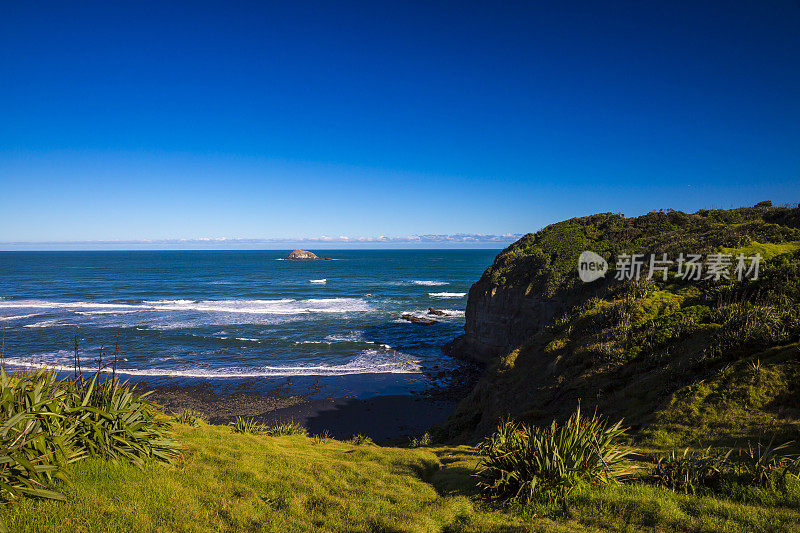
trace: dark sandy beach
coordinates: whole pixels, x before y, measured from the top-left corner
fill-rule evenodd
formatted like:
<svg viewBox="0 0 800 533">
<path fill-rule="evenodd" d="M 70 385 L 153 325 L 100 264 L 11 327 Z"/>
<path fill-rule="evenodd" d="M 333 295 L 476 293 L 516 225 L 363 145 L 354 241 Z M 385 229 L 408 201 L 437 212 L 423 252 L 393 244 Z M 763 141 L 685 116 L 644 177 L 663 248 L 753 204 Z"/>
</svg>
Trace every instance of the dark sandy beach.
<svg viewBox="0 0 800 533">
<path fill-rule="evenodd" d="M 476 369 L 464 367 L 423 392 L 403 392 L 360 397 L 356 394 L 342 395 L 342 386 L 335 387 L 337 394 L 326 394 L 324 385 L 290 381 L 269 386 L 245 382 L 221 384 L 213 381 L 190 383 L 177 382 L 139 383 L 140 388 L 152 391 L 150 399 L 163 407 L 167 413 L 190 409 L 203 413 L 212 424 L 224 425 L 234 421 L 239 417 L 252 418 L 269 426 L 292 420 L 306 427 L 310 434 L 325 434 L 338 439 L 345 439 L 357 434 L 363 434 L 380 443 L 401 443 L 421 434 L 434 425 L 444 421 L 473 384 L 477 375 Z M 361 389 L 368 377 L 361 377 L 353 386 Z M 386 379 L 374 375 L 373 380 Z"/>
</svg>

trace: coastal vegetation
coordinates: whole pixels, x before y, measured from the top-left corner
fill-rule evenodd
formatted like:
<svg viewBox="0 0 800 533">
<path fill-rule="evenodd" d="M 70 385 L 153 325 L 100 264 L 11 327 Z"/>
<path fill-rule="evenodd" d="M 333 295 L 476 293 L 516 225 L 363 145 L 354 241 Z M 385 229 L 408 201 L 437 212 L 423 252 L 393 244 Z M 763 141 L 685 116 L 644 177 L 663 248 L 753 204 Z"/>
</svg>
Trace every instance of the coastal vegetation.
<svg viewBox="0 0 800 533">
<path fill-rule="evenodd" d="M 535 425 L 548 425 L 553 418 L 565 420 L 578 403 L 613 419 L 624 419 L 638 442 L 667 447 L 739 445 L 775 437 L 780 441 L 796 440 L 800 433 L 800 413 L 797 409 L 800 387 L 800 209 L 773 207 L 765 203 L 749 208 L 682 213 L 673 211 L 653 213 L 633 219 L 607 213 L 559 223 L 528 235 L 501 253 L 470 292 L 462 356 L 470 357 L 470 347 L 491 343 L 497 355 L 487 358 L 485 374 L 442 429 L 440 439 L 473 440 L 489 433 L 504 416 Z M 592 283 L 581 283 L 576 272 L 580 251 L 589 249 L 612 261 L 620 253 L 677 257 L 681 254 L 761 254 L 759 278 L 681 279 L 672 269 L 665 280 L 660 275 L 635 279 L 616 280 L 612 273 Z M 497 335 L 507 322 L 509 332 Z"/>
<path fill-rule="evenodd" d="M 668 210 L 631 219 L 609 213 L 565 221 L 526 236 L 500 254 L 470 291 L 465 338 L 454 344 L 453 354 L 485 363 L 483 375 L 446 423 L 415 437 L 405 446 L 379 446 L 365 433 L 343 440 L 308 433 L 294 421 L 272 426 L 244 417 L 227 426 L 213 426 L 197 411 L 163 414 L 142 394 L 115 379 L 61 380 L 46 372 L 2 376 L 0 424 L 1 521 L 13 532 L 64 529 L 115 531 L 216 531 L 220 530 L 329 531 L 800 531 L 800 208 L 782 208 L 763 203 L 750 208 L 682 213 Z M 577 275 L 578 255 L 587 249 L 609 259 L 621 254 L 760 254 L 759 276 L 688 280 L 673 273 L 648 279 L 616 279 L 611 275 L 586 284 Z"/>
<path fill-rule="evenodd" d="M 422 531 L 600 531 L 639 530 L 678 531 L 792 531 L 800 528 L 800 483 L 788 474 L 782 486 L 778 469 L 775 484 L 748 484 L 728 476 L 711 485 L 699 484 L 694 492 L 667 487 L 656 479 L 670 479 L 658 452 L 640 447 L 628 447 L 629 455 L 617 465 L 631 471 L 617 482 L 596 484 L 579 480 L 564 499 L 535 498 L 528 502 L 487 498 L 480 488 L 476 466 L 488 457 L 481 448 L 469 445 L 437 445 L 416 448 L 386 447 L 298 435 L 276 436 L 235 434 L 231 428 L 198 421 L 195 426 L 173 422 L 168 435 L 181 444 L 180 455 L 170 464 L 151 461 L 141 465 L 92 457 L 67 465 L 64 479 L 53 481 L 65 501 L 26 497 L 3 505 L 0 515 L 10 531 L 78 530 L 83 531 Z"/>
<path fill-rule="evenodd" d="M 482 457 L 478 472 L 479 486 L 491 497 L 503 500 L 515 500 L 525 503 L 533 501 L 558 501 L 565 505 L 567 496 L 581 483 L 598 484 L 613 482 L 629 473 L 621 464 L 628 453 L 618 445 L 619 438 L 625 433 L 620 421 L 611 426 L 597 416 L 583 417 L 579 407 L 564 424 L 560 425 L 554 421 L 549 427 L 539 428 L 508 421 L 501 423 L 497 430 L 480 447 Z"/>
<path fill-rule="evenodd" d="M 13 501 L 26 496 L 63 500 L 63 495 L 50 487 L 57 480 L 67 480 L 63 471 L 71 464 L 89 458 L 112 460 L 140 466 L 149 461 L 170 463 L 177 452 L 175 444 L 164 437 L 162 417 L 145 397 L 114 378 L 100 382 L 96 373 L 90 380 L 58 380 L 54 373 L 45 371 L 10 376 L 0 367 L 0 382 L 2 392 L 0 398 L 0 498 Z"/>
</svg>

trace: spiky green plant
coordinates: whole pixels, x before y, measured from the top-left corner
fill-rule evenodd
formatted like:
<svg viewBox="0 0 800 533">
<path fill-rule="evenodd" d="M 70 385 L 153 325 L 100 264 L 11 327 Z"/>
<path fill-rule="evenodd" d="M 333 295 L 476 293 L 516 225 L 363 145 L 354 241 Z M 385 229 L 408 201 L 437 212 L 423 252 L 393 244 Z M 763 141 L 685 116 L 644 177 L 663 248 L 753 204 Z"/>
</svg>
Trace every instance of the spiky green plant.
<svg viewBox="0 0 800 533">
<path fill-rule="evenodd" d="M 3 443 L 0 447 L 0 496 L 4 499 L 13 499 L 22 496 L 32 496 L 53 499 L 63 499 L 62 495 L 48 488 L 49 483 L 55 478 L 64 476 L 58 469 L 63 465 L 54 454 L 40 451 L 43 443 L 47 447 L 45 435 L 37 424 L 34 415 L 27 413 L 19 413 L 4 422 L 0 427 L 0 439 Z"/>
<path fill-rule="evenodd" d="M 316 445 L 325 443 L 325 441 L 331 438 L 328 431 L 324 430 L 322 434 L 318 434 L 314 435 L 312 443 Z"/>
<path fill-rule="evenodd" d="M 657 459 L 652 472 L 652 481 L 658 486 L 669 488 L 675 491 L 694 494 L 701 487 L 714 487 L 719 483 L 729 466 L 729 458 L 733 450 L 729 450 L 725 453 L 713 452 L 710 447 L 704 450 L 690 452 L 687 447 L 682 454 L 677 454 L 674 450 L 668 454 L 662 456 Z"/>
<path fill-rule="evenodd" d="M 154 407 L 132 387 L 115 379 L 99 382 L 97 373 L 88 381 L 59 380 L 53 372 L 44 371 L 10 375 L 0 368 L 0 497 L 7 499 L 26 495 L 57 499 L 58 494 L 49 488 L 53 480 L 63 476 L 63 466 L 88 456 L 118 459 L 140 465 L 150 458 L 169 463 L 176 453 L 175 445 L 164 438 Z"/>
<path fill-rule="evenodd" d="M 303 436 L 307 435 L 307 431 L 305 427 L 294 421 L 290 421 L 267 428 L 265 432 L 268 436 L 304 435 Z"/>
<path fill-rule="evenodd" d="M 763 446 L 760 442 L 754 447 L 749 441 L 747 449 L 739 450 L 739 461 L 736 466 L 737 473 L 742 481 L 748 484 L 763 487 L 775 481 L 785 482 L 787 476 L 800 477 L 800 457 L 794 454 L 785 453 L 792 443 L 788 442 L 775 445 L 774 438 L 767 444 Z"/>
<path fill-rule="evenodd" d="M 626 431 L 621 426 L 621 421 L 611 425 L 596 415 L 589 417 L 582 416 L 580 406 L 564 424 L 554 422 L 548 427 L 543 428 L 533 427 L 511 421 L 502 422 L 497 429 L 481 446 L 482 457 L 478 467 L 479 485 L 485 494 L 491 498 L 503 500 L 509 499 L 524 502 L 535 500 L 564 501 L 569 493 L 580 483 L 600 484 L 616 481 L 630 472 L 621 463 L 628 453 L 617 443 Z"/>
<path fill-rule="evenodd" d="M 430 446 L 432 442 L 432 438 L 429 432 L 425 432 L 424 434 L 419 437 L 411 438 L 410 446 L 414 448 L 419 447 L 423 447 Z"/>
<path fill-rule="evenodd" d="M 368 436 L 359 433 L 354 435 L 345 442 L 355 445 L 359 445 L 374 444 L 373 440 Z"/>
<path fill-rule="evenodd" d="M 148 458 L 169 463 L 176 453 L 175 444 L 165 439 L 162 430 L 163 424 L 158 420 L 154 405 L 146 399 L 150 392 L 139 395 L 134 388 L 115 379 L 99 382 L 96 373 L 85 390 L 78 388 L 69 391 L 73 393 L 73 402 L 81 402 L 66 411 L 74 417 L 77 425 L 73 439 L 78 446 L 86 450 L 90 456 L 124 460 L 141 466 Z"/>
<path fill-rule="evenodd" d="M 251 434 L 255 435 L 264 433 L 267 427 L 251 418 L 237 417 L 236 421 L 230 424 L 234 432 L 244 434 Z"/>
<path fill-rule="evenodd" d="M 190 409 L 185 409 L 177 413 L 174 413 L 172 417 L 172 421 L 194 427 L 198 426 L 200 422 L 206 422 L 207 420 L 203 413 Z"/>
</svg>

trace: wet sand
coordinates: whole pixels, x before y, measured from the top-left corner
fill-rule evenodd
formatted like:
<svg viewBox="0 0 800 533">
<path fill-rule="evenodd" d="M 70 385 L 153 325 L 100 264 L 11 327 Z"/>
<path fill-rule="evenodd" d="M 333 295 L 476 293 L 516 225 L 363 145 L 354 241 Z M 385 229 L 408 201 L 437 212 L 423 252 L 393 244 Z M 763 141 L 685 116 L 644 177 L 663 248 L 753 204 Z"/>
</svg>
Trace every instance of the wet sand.
<svg viewBox="0 0 800 533">
<path fill-rule="evenodd" d="M 442 423 L 471 388 L 478 374 L 475 369 L 463 370 L 423 392 L 383 394 L 359 399 L 355 394 L 342 396 L 341 388 L 337 387 L 339 394 L 331 395 L 320 394 L 321 385 L 299 384 L 289 381 L 278 386 L 267 387 L 244 384 L 222 386 L 213 382 L 182 383 L 166 382 L 156 384 L 138 383 L 139 388 L 152 391 L 150 399 L 163 407 L 167 413 L 190 409 L 203 413 L 212 424 L 224 425 L 234 421 L 239 416 L 250 418 L 269 425 L 292 421 L 302 424 L 312 435 L 325 434 L 336 439 L 345 439 L 357 434 L 363 434 L 380 443 L 402 443 L 425 432 L 433 425 Z"/>
</svg>

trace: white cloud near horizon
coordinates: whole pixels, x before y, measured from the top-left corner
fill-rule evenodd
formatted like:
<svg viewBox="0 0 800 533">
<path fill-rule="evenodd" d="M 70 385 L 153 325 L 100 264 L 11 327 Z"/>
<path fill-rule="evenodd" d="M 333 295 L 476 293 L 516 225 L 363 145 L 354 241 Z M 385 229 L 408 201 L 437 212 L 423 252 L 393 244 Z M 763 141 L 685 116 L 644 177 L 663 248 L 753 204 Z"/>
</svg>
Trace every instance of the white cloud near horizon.
<svg viewBox="0 0 800 533">
<path fill-rule="evenodd" d="M 11 250 L 19 248 L 32 249 L 38 246 L 54 249 L 60 246 L 72 248 L 79 247 L 100 248 L 106 246 L 117 248 L 125 246 L 132 246 L 144 248 L 153 247 L 191 247 L 196 246 L 225 248 L 225 247 L 293 245 L 324 245 L 328 248 L 332 245 L 412 245 L 451 246 L 460 244 L 473 246 L 482 244 L 493 245 L 507 245 L 519 239 L 523 235 L 507 233 L 499 235 L 488 234 L 460 233 L 458 234 L 435 234 L 400 236 L 337 236 L 333 237 L 324 235 L 310 238 L 251 238 L 205 237 L 165 239 L 125 239 L 66 241 L 0 241 L 0 249 Z"/>
</svg>

